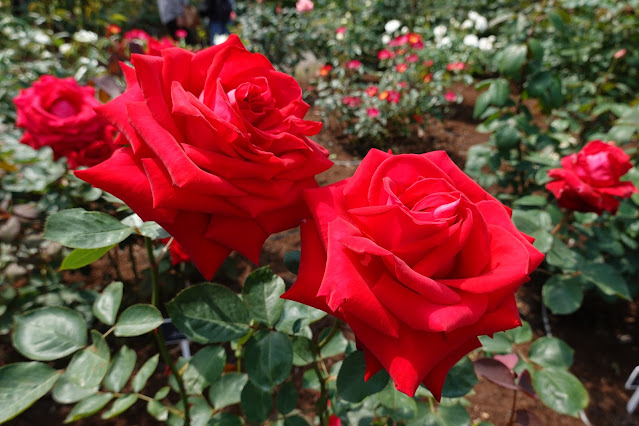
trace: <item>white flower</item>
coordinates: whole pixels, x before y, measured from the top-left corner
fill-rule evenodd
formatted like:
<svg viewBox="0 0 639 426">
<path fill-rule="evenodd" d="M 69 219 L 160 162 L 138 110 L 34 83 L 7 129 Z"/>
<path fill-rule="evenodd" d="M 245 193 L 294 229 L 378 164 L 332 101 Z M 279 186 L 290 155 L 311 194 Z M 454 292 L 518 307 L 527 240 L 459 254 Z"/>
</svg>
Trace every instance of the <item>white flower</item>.
<svg viewBox="0 0 639 426">
<path fill-rule="evenodd" d="M 403 26 L 401 29 L 401 34 L 406 34 L 410 31 L 409 30 L 407 26 Z"/>
<path fill-rule="evenodd" d="M 474 21 L 479 17 L 481 16 L 476 12 L 472 10 L 468 12 L 468 18 Z"/>
<path fill-rule="evenodd" d="M 65 55 L 72 49 L 72 45 L 69 43 L 65 43 L 59 46 L 59 50 L 61 54 Z"/>
<path fill-rule="evenodd" d="M 468 19 L 466 19 L 461 25 L 461 29 L 469 29 L 474 27 L 474 24 L 472 20 Z"/>
<path fill-rule="evenodd" d="M 343 32 L 338 32 L 340 33 L 336 33 L 336 39 L 340 41 L 344 40 L 345 36 Z"/>
<path fill-rule="evenodd" d="M 93 43 L 97 41 L 98 40 L 98 36 L 96 33 L 82 29 L 73 34 L 73 39 L 78 42 L 83 43 Z"/>
<path fill-rule="evenodd" d="M 402 23 L 398 20 L 394 19 L 387 22 L 384 27 L 385 32 L 390 34 L 396 31 L 400 28 L 401 24 Z"/>
<path fill-rule="evenodd" d="M 43 32 L 39 32 L 35 34 L 33 38 L 35 42 L 36 42 L 43 45 L 47 45 L 51 44 L 51 39 L 48 35 Z"/>
<path fill-rule="evenodd" d="M 479 16 L 475 21 L 475 29 L 480 32 L 481 32 L 485 31 L 488 27 L 488 22 L 486 18 L 482 16 Z"/>
<path fill-rule="evenodd" d="M 490 40 L 490 38 L 480 38 L 478 41 L 477 47 L 481 50 L 492 50 L 493 46 L 493 41 Z"/>
<path fill-rule="evenodd" d="M 466 46 L 473 47 L 477 47 L 479 41 L 477 36 L 473 34 L 469 34 L 464 37 L 463 42 Z"/>
<path fill-rule="evenodd" d="M 214 36 L 214 40 L 213 40 L 215 45 L 218 45 L 224 42 L 228 39 L 229 35 L 227 34 L 217 34 Z"/>
<path fill-rule="evenodd" d="M 382 43 L 384 44 L 388 44 L 391 40 L 391 36 L 387 34 L 384 34 L 381 39 Z"/>
<path fill-rule="evenodd" d="M 447 31 L 447 27 L 443 25 L 437 25 L 433 30 L 433 32 L 435 36 L 437 39 L 441 39 L 446 33 Z"/>
<path fill-rule="evenodd" d="M 452 43 L 449 37 L 447 36 L 442 38 L 437 41 L 437 47 L 440 48 L 444 48 L 451 47 L 452 45 Z"/>
</svg>

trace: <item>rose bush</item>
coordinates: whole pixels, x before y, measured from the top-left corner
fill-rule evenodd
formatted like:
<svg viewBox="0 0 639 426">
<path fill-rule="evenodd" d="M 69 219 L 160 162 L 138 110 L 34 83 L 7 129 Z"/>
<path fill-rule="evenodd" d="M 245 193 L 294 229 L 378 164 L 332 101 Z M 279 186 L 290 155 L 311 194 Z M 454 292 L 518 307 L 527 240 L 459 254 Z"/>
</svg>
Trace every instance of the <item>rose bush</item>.
<svg viewBox="0 0 639 426">
<path fill-rule="evenodd" d="M 463 355 L 481 345 L 477 337 L 516 327 L 521 324 L 514 296 L 515 290 L 529 279 L 529 274 L 543 261 L 543 255 L 532 246 L 532 238 L 518 231 L 512 223 L 509 210 L 477 185 L 458 168 L 443 151 L 417 155 L 396 155 L 371 149 L 353 177 L 329 186 L 305 191 L 303 195 L 313 216 L 302 225 L 302 251 L 298 280 L 283 297 L 313 306 L 346 321 L 351 327 L 366 356 L 366 376 L 370 377 L 382 368 L 387 370 L 400 391 L 412 396 L 421 381 L 438 399 L 448 371 Z"/>
<path fill-rule="evenodd" d="M 55 158 L 66 157 L 71 168 L 96 165 L 109 157 L 114 149 L 113 140 L 115 129 L 95 113 L 94 108 L 102 105 L 95 97 L 93 87 L 81 86 L 71 77 L 62 79 L 49 75 L 44 75 L 30 87 L 21 91 L 14 101 L 17 111 L 17 126 L 25 129 L 21 142 L 37 149 L 47 146 L 52 148 Z"/>
<path fill-rule="evenodd" d="M 320 131 L 321 124 L 303 119 L 309 107 L 302 99 L 300 87 L 292 77 L 275 70 L 264 56 L 248 52 L 236 36 L 231 36 L 227 42 L 195 53 L 179 48 L 164 49 L 161 57 L 132 55 L 133 68 L 123 67 L 128 89 L 124 94 L 97 110 L 121 131 L 120 142 L 129 145 L 116 151 L 110 160 L 93 168 L 76 173 L 78 177 L 119 197 L 144 219 L 158 222 L 182 245 L 202 274 L 210 279 L 231 250 L 236 250 L 257 263 L 264 240 L 271 234 L 297 226 L 307 211 L 300 194 L 304 189 L 316 187 L 314 175 L 331 167 L 326 150 L 307 137 Z"/>
<path fill-rule="evenodd" d="M 599 139 L 586 144 L 582 150 L 562 158 L 561 162 L 562 168 L 548 170 L 548 176 L 554 180 L 546 184 L 546 188 L 557 198 L 559 206 L 582 212 L 594 212 L 601 215 L 605 211 L 615 214 L 620 204 L 619 198 L 627 198 L 638 191 L 633 183 L 628 181 L 623 182 L 619 179 L 632 168 L 630 158 L 621 148 L 617 147 L 611 142 L 604 142 Z"/>
</svg>

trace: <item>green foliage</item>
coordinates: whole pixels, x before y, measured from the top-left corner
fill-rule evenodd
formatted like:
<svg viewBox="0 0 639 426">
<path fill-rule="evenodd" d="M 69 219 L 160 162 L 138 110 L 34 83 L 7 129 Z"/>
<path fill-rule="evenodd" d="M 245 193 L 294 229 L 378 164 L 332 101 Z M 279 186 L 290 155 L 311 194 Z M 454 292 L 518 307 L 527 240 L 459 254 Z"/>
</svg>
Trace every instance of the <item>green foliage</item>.
<svg viewBox="0 0 639 426">
<path fill-rule="evenodd" d="M 23 362 L 19 363 L 10 364 L 0 367 L 0 401 L 3 408 L 0 417 L 0 422 L 4 422 L 13 418 L 29 407 L 48 392 L 54 385 L 60 376 L 60 372 L 40 362 Z"/>
</svg>

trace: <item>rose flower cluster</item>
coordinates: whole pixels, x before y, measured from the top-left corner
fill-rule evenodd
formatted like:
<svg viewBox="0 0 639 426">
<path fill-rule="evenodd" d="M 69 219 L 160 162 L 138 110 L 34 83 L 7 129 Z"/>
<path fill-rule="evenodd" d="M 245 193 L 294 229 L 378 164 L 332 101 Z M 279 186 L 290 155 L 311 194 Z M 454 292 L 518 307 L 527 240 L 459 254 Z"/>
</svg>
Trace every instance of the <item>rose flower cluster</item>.
<svg viewBox="0 0 639 426">
<path fill-rule="evenodd" d="M 93 166 L 108 158 L 114 149 L 113 139 L 115 129 L 95 113 L 94 108 L 100 106 L 100 102 L 95 98 L 93 87 L 81 86 L 72 78 L 61 79 L 50 75 L 44 75 L 29 88 L 22 90 L 14 100 L 17 111 L 17 126 L 25 129 L 21 142 L 37 149 L 47 146 L 52 148 L 55 159 L 66 157 L 70 168 L 74 169 L 80 166 Z"/>
<path fill-rule="evenodd" d="M 544 258 L 532 245 L 532 239 L 518 231 L 512 223 L 510 211 L 460 171 L 444 152 L 397 156 L 372 149 L 352 178 L 319 189 L 314 177 L 331 166 L 326 150 L 308 138 L 318 133 L 321 124 L 303 120 L 309 106 L 302 101 L 300 87 L 291 77 L 275 70 L 264 56 L 248 52 L 235 35 L 224 43 L 195 53 L 178 48 L 163 49 L 160 57 L 133 55 L 133 68 L 124 67 L 127 92 L 97 110 L 120 131 L 123 145 L 106 162 L 75 174 L 125 201 L 142 219 L 156 221 L 174 237 L 205 277 L 211 278 L 227 255 L 234 249 L 257 263 L 263 242 L 270 234 L 301 225 L 302 251 L 298 280 L 283 297 L 317 307 L 349 323 L 366 356 L 366 378 L 383 368 L 388 371 L 399 390 L 411 396 L 422 382 L 439 398 L 447 372 L 464 354 L 481 345 L 476 337 L 520 326 L 514 294 Z"/>
</svg>

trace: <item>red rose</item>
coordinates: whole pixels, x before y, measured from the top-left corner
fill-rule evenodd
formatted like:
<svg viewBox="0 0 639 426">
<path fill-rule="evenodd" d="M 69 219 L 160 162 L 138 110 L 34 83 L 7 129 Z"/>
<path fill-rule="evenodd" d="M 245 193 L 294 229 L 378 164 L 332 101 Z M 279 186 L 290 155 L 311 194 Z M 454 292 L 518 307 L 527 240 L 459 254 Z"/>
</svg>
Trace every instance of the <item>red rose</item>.
<svg viewBox="0 0 639 426">
<path fill-rule="evenodd" d="M 174 239 L 171 243 L 169 247 L 169 252 L 171 259 L 171 264 L 174 265 L 178 265 L 178 264 L 191 261 L 191 258 L 181 245 Z M 164 244 L 167 244 L 171 239 L 169 238 L 159 240 Z"/>
<path fill-rule="evenodd" d="M 184 248 L 203 275 L 209 280 L 230 252 L 236 250 L 257 263 L 264 240 L 271 234 L 297 226 L 307 211 L 300 195 L 304 189 L 317 186 L 314 176 L 333 165 L 327 158 L 327 151 L 307 137 L 319 132 L 322 124 L 303 120 L 309 106 L 301 100 L 302 92 L 294 78 L 275 70 L 264 56 L 248 52 L 234 34 L 225 43 L 193 53 L 185 49 L 171 48 L 162 51 L 162 56 L 132 55 L 133 68 L 123 67 L 127 85 L 126 92 L 97 110 L 119 129 L 128 146 L 118 149 L 109 160 L 88 170 L 77 172 L 77 176 L 123 200 L 143 219 L 155 221 L 165 228 Z"/>
<path fill-rule="evenodd" d="M 71 77 L 62 79 L 47 74 L 36 81 L 30 88 L 22 90 L 14 100 L 17 110 L 17 126 L 26 129 L 21 142 L 37 149 L 48 145 L 52 148 L 55 159 L 62 157 L 69 157 L 69 167 L 74 168 L 80 165 L 92 165 L 97 163 L 87 161 L 79 152 L 95 144 L 103 146 L 104 154 L 100 156 L 100 161 L 108 157 L 114 149 L 112 143 L 114 129 L 95 113 L 94 108 L 102 105 L 95 97 L 93 87 L 81 86 Z"/>
<path fill-rule="evenodd" d="M 478 337 L 521 325 L 513 292 L 529 279 L 529 274 L 543 261 L 543 255 L 531 245 L 532 239 L 516 229 L 510 218 L 511 211 L 487 193 L 460 170 L 443 151 L 417 155 L 396 155 L 372 149 L 364 159 L 353 177 L 329 186 L 305 191 L 304 196 L 313 216 L 301 226 L 302 254 L 298 280 L 283 297 L 321 309 L 347 322 L 364 350 L 367 379 L 382 368 L 387 370 L 400 391 L 412 396 L 421 381 L 438 399 L 448 370 L 466 353 L 480 346 Z"/>
<path fill-rule="evenodd" d="M 561 162 L 562 168 L 552 169 L 547 174 L 554 180 L 545 185 L 547 189 L 554 194 L 558 201 L 559 206 L 582 212 L 594 212 L 601 215 L 605 209 L 615 215 L 620 203 L 616 197 L 627 198 L 638 191 L 632 182 L 621 182 L 619 178 L 632 168 L 629 156 L 611 142 L 606 143 L 600 140 L 590 141 L 581 151 L 562 158 Z"/>
</svg>

